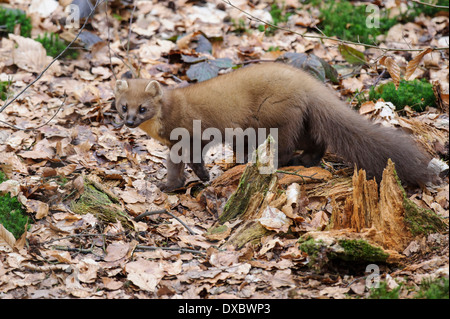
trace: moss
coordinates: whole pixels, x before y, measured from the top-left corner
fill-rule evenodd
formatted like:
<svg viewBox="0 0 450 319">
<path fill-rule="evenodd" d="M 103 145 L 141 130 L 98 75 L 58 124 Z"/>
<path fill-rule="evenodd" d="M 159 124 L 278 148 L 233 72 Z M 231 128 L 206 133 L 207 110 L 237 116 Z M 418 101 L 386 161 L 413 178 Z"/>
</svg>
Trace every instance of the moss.
<svg viewBox="0 0 450 319">
<path fill-rule="evenodd" d="M 398 185 L 402 192 L 403 200 L 403 206 L 405 210 L 405 221 L 409 229 L 414 236 L 421 235 L 427 235 L 433 233 L 445 231 L 448 227 L 444 220 L 431 210 L 422 208 L 417 205 L 411 200 L 408 197 L 395 170 L 394 171 L 395 177 Z"/>
<path fill-rule="evenodd" d="M 219 218 L 219 222 L 222 224 L 232 219 L 242 215 L 248 208 L 251 204 L 252 194 L 261 194 L 262 199 L 266 195 L 268 186 L 272 178 L 270 174 L 261 175 L 255 165 L 247 167 L 242 176 L 239 182 L 238 188 L 236 190 L 230 197 L 226 203 L 223 212 Z"/>
<path fill-rule="evenodd" d="M 20 238 L 25 231 L 25 228 L 29 229 L 30 225 L 29 226 L 30 221 L 17 197 L 13 197 L 9 194 L 0 195 L 0 223 L 10 232 L 11 232 L 16 239 Z M 3 172 L 0 171 L 0 184 L 7 179 Z"/>
<path fill-rule="evenodd" d="M 271 4 L 269 12 L 272 18 L 272 24 L 276 26 L 280 23 L 284 23 L 288 21 L 289 17 L 294 14 L 294 12 L 288 11 L 287 12 L 286 7 L 284 3 L 282 3 L 280 7 L 276 2 L 275 2 Z M 260 25 L 257 29 L 262 32 L 264 31 L 267 35 L 273 35 L 276 29 L 269 26 L 264 25 Z"/>
<path fill-rule="evenodd" d="M 393 289 L 392 290 L 388 288 L 388 286 L 386 282 L 381 282 L 378 288 L 374 287 L 370 289 L 370 293 L 368 297 L 368 299 L 399 299 L 400 291 L 402 289 L 402 285 L 399 285 Z"/>
<path fill-rule="evenodd" d="M 364 240 L 337 239 L 337 241 L 328 242 L 318 239 L 308 238 L 310 239 L 302 239 L 299 241 L 300 245 L 300 250 L 308 254 L 309 260 L 309 265 L 318 268 L 322 268 L 323 265 L 328 263 L 329 261 L 338 260 L 346 262 L 356 262 L 360 263 L 375 262 L 386 262 L 389 255 L 380 248 L 372 245 Z"/>
<path fill-rule="evenodd" d="M 6 100 L 8 93 L 9 88 L 11 85 L 11 81 L 0 81 L 0 99 L 4 101 Z"/>
<path fill-rule="evenodd" d="M 55 57 L 67 47 L 68 43 L 65 41 L 59 38 L 58 34 L 52 33 L 45 33 L 41 38 L 40 34 L 36 39 L 36 41 L 40 42 L 46 50 L 48 55 L 52 57 Z M 78 57 L 79 53 L 71 48 L 70 48 L 61 56 L 65 58 L 75 59 Z"/>
<path fill-rule="evenodd" d="M 0 24 L 3 28 L 0 29 L 0 34 L 4 30 L 8 33 L 14 33 L 16 25 L 20 25 L 20 35 L 26 37 L 30 37 L 32 28 L 31 19 L 26 16 L 25 12 L 17 9 L 11 9 L 0 7 Z"/>
<path fill-rule="evenodd" d="M 393 26 L 398 23 L 406 23 L 413 20 L 422 13 L 432 16 L 441 11 L 449 11 L 444 9 L 435 8 L 425 5 L 416 3 L 408 2 L 406 8 L 400 11 L 398 15 L 394 17 L 390 17 L 390 10 L 378 5 L 379 13 L 375 13 L 369 9 L 366 13 L 367 4 L 355 5 L 353 1 L 342 0 L 338 1 L 332 0 L 321 1 L 317 0 L 311 0 L 310 3 L 314 6 L 319 8 L 321 21 L 319 28 L 328 36 L 336 36 L 344 40 L 358 41 L 362 43 L 371 44 L 376 43 L 377 36 L 384 34 Z M 378 15 L 379 26 L 370 28 L 367 24 L 367 18 L 370 22 L 375 15 Z M 448 5 L 448 0 L 438 0 L 438 4 Z"/>
<path fill-rule="evenodd" d="M 315 5 L 318 5 L 320 9 L 320 18 L 322 21 L 319 27 L 320 27 L 327 36 L 336 36 L 341 39 L 354 41 L 355 39 L 362 43 L 372 44 L 375 42 L 378 35 L 386 33 L 393 25 L 397 23 L 397 18 L 389 18 L 389 11 L 385 9 L 380 9 L 379 16 L 379 27 L 373 28 L 367 27 L 367 20 L 370 16 L 371 12 L 366 12 L 366 5 L 355 6 L 349 1 L 329 1 L 313 1 Z"/>
<path fill-rule="evenodd" d="M 399 299 L 402 294 L 408 297 L 406 298 L 421 299 L 449 299 L 449 278 L 439 278 L 434 280 L 423 280 L 419 286 L 401 283 L 396 287 L 392 289 L 389 289 L 387 284 L 385 281 L 381 282 L 378 288 L 371 288 L 369 294 L 368 299 Z"/>
<path fill-rule="evenodd" d="M 363 240 L 339 240 L 338 242 L 340 246 L 344 249 L 344 253 L 337 253 L 335 257 L 347 261 L 353 261 L 376 262 L 385 262 L 390 255 L 385 252 L 380 248 L 370 245 L 367 241 Z"/>
<path fill-rule="evenodd" d="M 447 227 L 446 223 L 437 214 L 430 210 L 422 208 L 418 206 L 408 198 L 405 195 L 404 200 L 405 216 L 405 220 L 411 232 L 414 236 L 422 234 L 427 235 L 432 233 L 445 231 Z"/>
<path fill-rule="evenodd" d="M 226 225 L 219 225 L 219 226 L 211 228 L 208 230 L 208 234 L 218 234 L 226 232 L 228 228 Z"/>
<path fill-rule="evenodd" d="M 435 280 L 423 280 L 420 286 L 419 290 L 415 296 L 415 298 L 420 299 L 449 299 L 449 278 L 440 278 Z"/>
<path fill-rule="evenodd" d="M 124 228 L 129 229 L 133 229 L 133 224 L 119 206 L 113 203 L 107 195 L 99 190 L 94 185 L 85 182 L 84 192 L 83 193 L 78 200 L 74 201 L 70 204 L 72 211 L 78 214 L 84 214 L 91 213 L 99 219 L 109 223 L 121 222 Z"/>
</svg>

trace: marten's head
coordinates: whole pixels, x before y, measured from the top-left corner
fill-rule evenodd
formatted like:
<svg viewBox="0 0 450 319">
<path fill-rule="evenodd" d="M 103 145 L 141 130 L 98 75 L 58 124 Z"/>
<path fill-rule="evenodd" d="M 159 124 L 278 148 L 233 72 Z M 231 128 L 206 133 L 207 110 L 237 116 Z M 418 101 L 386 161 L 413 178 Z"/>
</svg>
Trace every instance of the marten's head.
<svg viewBox="0 0 450 319">
<path fill-rule="evenodd" d="M 137 127 L 144 122 L 153 118 L 160 112 L 161 106 L 161 100 L 163 95 L 163 91 L 161 85 L 157 81 L 141 79 L 129 79 L 127 80 L 118 80 L 115 85 L 115 106 L 120 116 L 124 121 L 125 125 L 133 128 Z"/>
</svg>

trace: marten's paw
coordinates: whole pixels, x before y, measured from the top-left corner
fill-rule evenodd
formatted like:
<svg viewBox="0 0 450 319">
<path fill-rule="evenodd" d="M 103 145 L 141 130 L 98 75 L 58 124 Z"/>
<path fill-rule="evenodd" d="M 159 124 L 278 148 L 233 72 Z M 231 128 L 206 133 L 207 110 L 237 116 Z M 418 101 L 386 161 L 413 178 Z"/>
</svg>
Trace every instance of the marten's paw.
<svg viewBox="0 0 450 319">
<path fill-rule="evenodd" d="M 188 164 L 192 169 L 199 179 L 204 182 L 208 182 L 210 180 L 210 176 L 208 171 L 203 164 Z"/>
<path fill-rule="evenodd" d="M 172 192 L 177 190 L 184 186 L 184 182 L 169 182 L 165 183 L 163 182 L 160 182 L 156 183 L 157 187 L 162 191 L 166 193 Z"/>
</svg>

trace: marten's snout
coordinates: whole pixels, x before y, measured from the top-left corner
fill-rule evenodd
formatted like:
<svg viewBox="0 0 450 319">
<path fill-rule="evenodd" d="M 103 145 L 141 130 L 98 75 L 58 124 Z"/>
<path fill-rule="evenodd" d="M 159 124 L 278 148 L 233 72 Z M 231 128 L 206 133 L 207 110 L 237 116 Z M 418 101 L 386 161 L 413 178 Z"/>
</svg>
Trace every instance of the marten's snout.
<svg viewBox="0 0 450 319">
<path fill-rule="evenodd" d="M 129 114 L 126 116 L 125 123 L 123 123 L 127 126 L 131 128 L 135 128 L 135 127 L 139 126 L 140 122 L 137 120 L 135 115 Z"/>
</svg>

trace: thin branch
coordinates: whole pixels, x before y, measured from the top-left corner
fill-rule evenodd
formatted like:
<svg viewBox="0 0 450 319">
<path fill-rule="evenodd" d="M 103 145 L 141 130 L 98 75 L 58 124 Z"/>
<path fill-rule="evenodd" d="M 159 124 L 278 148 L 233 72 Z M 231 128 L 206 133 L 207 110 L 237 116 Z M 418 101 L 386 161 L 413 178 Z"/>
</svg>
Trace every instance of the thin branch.
<svg viewBox="0 0 450 319">
<path fill-rule="evenodd" d="M 7 125 L 14 129 L 19 130 L 25 131 L 30 130 L 36 130 L 46 125 L 55 118 L 57 114 L 58 114 L 65 104 L 65 103 L 67 96 L 64 92 L 64 99 L 59 107 L 53 116 L 48 120 L 45 123 L 33 128 L 20 128 L 14 125 L 0 120 L 0 123 Z"/>
<path fill-rule="evenodd" d="M 334 41 L 345 44 L 360 45 L 371 48 L 384 51 L 423 51 L 423 49 L 411 49 L 387 48 L 383 48 L 376 45 L 367 44 L 359 42 L 356 42 L 334 38 L 323 35 L 309 35 L 305 33 L 300 33 L 292 30 L 288 28 L 283 27 L 270 23 L 252 15 L 236 6 L 229 0 L 221 0 L 225 3 L 236 9 L 244 14 L 251 20 L 259 22 L 269 26 L 273 28 L 285 31 L 294 34 L 298 35 L 304 38 L 313 38 Z M 437 48 L 432 48 L 432 50 L 449 50 L 449 47 L 435 47 Z"/>
<path fill-rule="evenodd" d="M 121 232 L 117 234 L 108 234 L 88 233 L 84 233 L 72 235 L 70 235 L 63 237 L 49 240 L 41 243 L 43 245 L 44 245 L 57 241 L 74 238 L 89 237 L 102 237 L 106 238 L 106 237 L 110 238 L 113 237 L 113 238 L 124 234 L 124 232 Z"/>
<path fill-rule="evenodd" d="M 105 1 L 106 0 L 97 0 L 96 3 L 91 12 L 78 32 L 75 37 L 66 47 L 66 48 L 59 53 L 44 69 L 38 76 L 13 98 L 8 102 L 3 105 L 0 109 L 0 113 L 7 107 L 11 104 L 16 100 L 30 87 L 36 83 L 43 75 L 53 64 L 55 62 L 65 53 L 78 38 L 86 26 L 88 22 L 92 16 L 99 5 Z"/>
<path fill-rule="evenodd" d="M 280 173 L 284 174 L 293 175 L 300 177 L 304 180 L 306 178 L 317 181 L 323 181 L 323 179 L 314 178 L 313 176 L 317 174 L 317 173 L 312 174 L 314 175 L 308 176 L 302 175 L 297 173 L 288 171 L 280 170 L 276 170 L 276 173 Z"/>
<path fill-rule="evenodd" d="M 170 212 L 164 209 L 163 210 L 151 211 L 147 211 L 141 214 L 134 218 L 134 221 L 139 221 L 143 219 L 144 217 L 152 215 L 163 214 L 167 214 L 174 218 L 179 222 L 188 230 L 191 235 L 195 235 L 195 232 L 190 229 L 183 221 Z"/>
<path fill-rule="evenodd" d="M 150 246 L 140 245 L 136 245 L 135 249 L 148 250 L 157 250 L 157 249 L 174 251 L 178 251 L 186 253 L 201 254 L 205 254 L 205 251 L 191 249 L 187 248 L 175 247 L 166 247 Z"/>
</svg>

